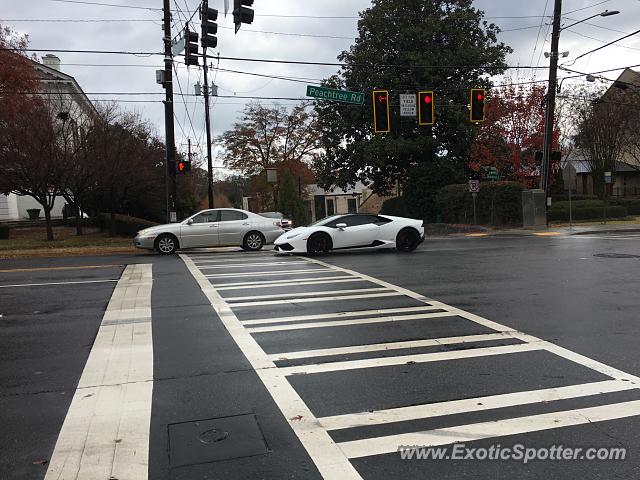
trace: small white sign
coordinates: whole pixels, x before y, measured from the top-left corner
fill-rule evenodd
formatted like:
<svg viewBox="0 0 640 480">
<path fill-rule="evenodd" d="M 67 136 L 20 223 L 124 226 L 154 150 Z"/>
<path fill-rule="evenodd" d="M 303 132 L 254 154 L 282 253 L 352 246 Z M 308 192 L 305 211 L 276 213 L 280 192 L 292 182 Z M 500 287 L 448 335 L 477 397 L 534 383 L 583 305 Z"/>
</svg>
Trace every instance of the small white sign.
<svg viewBox="0 0 640 480">
<path fill-rule="evenodd" d="M 402 116 L 417 117 L 417 102 L 415 94 L 399 94 L 400 102 L 400 115 Z"/>
<path fill-rule="evenodd" d="M 480 182 L 477 180 L 469 180 L 468 184 L 469 192 L 476 194 L 480 191 Z"/>
</svg>

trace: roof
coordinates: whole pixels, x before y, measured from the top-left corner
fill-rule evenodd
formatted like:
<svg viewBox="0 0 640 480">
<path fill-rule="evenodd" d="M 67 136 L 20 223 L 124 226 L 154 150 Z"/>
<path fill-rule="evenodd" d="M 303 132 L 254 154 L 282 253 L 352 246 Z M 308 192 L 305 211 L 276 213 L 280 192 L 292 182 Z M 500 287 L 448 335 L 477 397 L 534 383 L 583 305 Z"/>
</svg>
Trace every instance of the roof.
<svg viewBox="0 0 640 480">
<path fill-rule="evenodd" d="M 591 166 L 581 150 L 575 149 L 566 157 L 562 166 L 566 165 L 568 162 L 572 164 L 576 170 L 576 174 L 586 174 L 591 173 Z M 640 172 L 640 169 L 628 163 L 621 161 L 616 161 L 616 166 L 613 172 Z"/>
<path fill-rule="evenodd" d="M 96 114 L 97 112 L 94 105 L 84 92 L 74 77 L 61 71 L 55 69 L 33 60 L 29 59 L 31 61 L 41 83 L 46 86 L 51 86 L 55 85 L 67 87 L 77 95 L 73 95 L 78 104 L 83 105 L 89 109 L 91 114 Z"/>
</svg>

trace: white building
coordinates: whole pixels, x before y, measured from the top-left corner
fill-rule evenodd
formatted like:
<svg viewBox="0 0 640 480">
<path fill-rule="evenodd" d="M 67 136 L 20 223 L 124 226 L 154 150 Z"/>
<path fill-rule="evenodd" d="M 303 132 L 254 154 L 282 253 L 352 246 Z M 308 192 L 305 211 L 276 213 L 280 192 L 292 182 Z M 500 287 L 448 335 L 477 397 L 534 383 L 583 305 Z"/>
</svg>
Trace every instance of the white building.
<svg viewBox="0 0 640 480">
<path fill-rule="evenodd" d="M 76 131 L 82 128 L 95 117 L 96 111 L 94 106 L 73 77 L 62 72 L 60 68 L 61 61 L 56 55 L 48 54 L 42 58 L 42 63 L 32 62 L 41 83 L 41 88 L 47 99 L 51 104 L 52 113 L 56 116 L 66 113 L 65 120 L 69 122 Z M 40 209 L 43 216 L 42 206 L 31 197 L 12 194 L 8 195 L 0 194 L 0 221 L 28 219 L 27 209 Z M 57 197 L 51 214 L 53 218 L 62 217 L 62 210 L 66 202 L 62 197 Z"/>
</svg>

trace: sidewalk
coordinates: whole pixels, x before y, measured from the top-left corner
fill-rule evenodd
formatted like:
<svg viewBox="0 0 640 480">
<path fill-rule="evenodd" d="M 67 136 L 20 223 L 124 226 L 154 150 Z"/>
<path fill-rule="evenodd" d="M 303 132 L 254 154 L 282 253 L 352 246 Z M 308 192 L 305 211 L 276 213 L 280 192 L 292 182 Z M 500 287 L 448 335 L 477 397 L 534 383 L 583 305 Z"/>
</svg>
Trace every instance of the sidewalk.
<svg viewBox="0 0 640 480">
<path fill-rule="evenodd" d="M 474 237 L 497 236 L 542 236 L 575 235 L 600 234 L 623 233 L 635 233 L 640 232 L 640 218 L 633 221 L 614 221 L 603 224 L 602 222 L 582 223 L 575 224 L 571 226 L 567 223 L 558 224 L 547 227 L 516 228 L 516 227 L 507 228 L 466 225 L 447 225 L 446 229 L 441 228 L 437 229 L 432 227 L 428 233 L 433 236 L 461 236 Z"/>
</svg>

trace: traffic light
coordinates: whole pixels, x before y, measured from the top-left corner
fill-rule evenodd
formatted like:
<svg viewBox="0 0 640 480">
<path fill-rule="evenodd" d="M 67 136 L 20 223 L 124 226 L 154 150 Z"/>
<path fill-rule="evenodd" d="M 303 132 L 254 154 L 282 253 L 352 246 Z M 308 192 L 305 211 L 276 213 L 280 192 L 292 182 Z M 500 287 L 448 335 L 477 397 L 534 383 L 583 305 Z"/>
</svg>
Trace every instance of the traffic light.
<svg viewBox="0 0 640 480">
<path fill-rule="evenodd" d="M 433 91 L 419 91 L 418 94 L 418 125 L 433 125 L 435 117 L 434 102 L 435 97 Z"/>
<path fill-rule="evenodd" d="M 485 101 L 486 93 L 485 89 L 471 89 L 470 98 L 470 118 L 471 122 L 483 122 L 485 119 Z"/>
<path fill-rule="evenodd" d="M 187 160 L 177 160 L 176 165 L 177 173 L 185 174 L 191 171 L 191 161 Z"/>
<path fill-rule="evenodd" d="M 251 24 L 254 19 L 254 9 L 247 8 L 253 5 L 254 0 L 234 0 L 234 7 L 233 14 L 235 26 L 235 33 L 237 33 L 243 23 L 247 24 Z"/>
<path fill-rule="evenodd" d="M 188 28 L 185 31 L 185 64 L 188 66 L 194 65 L 197 66 L 199 65 L 198 56 L 198 39 L 199 37 L 197 33 L 189 31 Z"/>
<path fill-rule="evenodd" d="M 389 92 L 385 90 L 374 90 L 372 94 L 373 101 L 374 123 L 374 129 L 375 133 L 382 133 L 390 131 L 389 99 Z"/>
<path fill-rule="evenodd" d="M 203 48 L 216 48 L 218 40 L 216 36 L 218 28 L 216 21 L 218 16 L 218 10 L 208 7 L 208 0 L 204 0 L 201 6 L 200 14 L 202 30 L 201 31 L 201 43 Z"/>
</svg>

